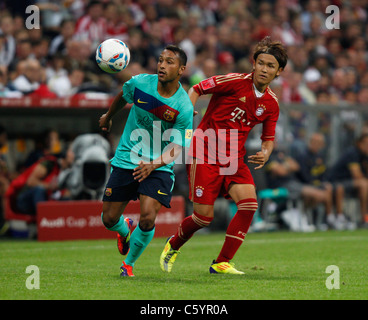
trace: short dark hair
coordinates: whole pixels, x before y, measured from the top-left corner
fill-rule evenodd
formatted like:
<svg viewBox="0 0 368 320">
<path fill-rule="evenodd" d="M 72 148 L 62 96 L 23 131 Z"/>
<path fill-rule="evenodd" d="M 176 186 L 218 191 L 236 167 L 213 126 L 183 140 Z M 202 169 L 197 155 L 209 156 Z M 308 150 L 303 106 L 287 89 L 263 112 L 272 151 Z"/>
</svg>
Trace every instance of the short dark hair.
<svg viewBox="0 0 368 320">
<path fill-rule="evenodd" d="M 268 36 L 267 36 L 258 43 L 254 51 L 253 57 L 254 61 L 256 61 L 259 54 L 268 54 L 273 55 L 278 62 L 280 68 L 285 68 L 286 64 L 287 64 L 288 56 L 285 48 L 280 41 L 272 41 L 270 37 Z"/>
<path fill-rule="evenodd" d="M 187 60 L 187 56 L 184 50 L 179 47 L 175 45 L 167 45 L 164 49 L 164 50 L 168 50 L 173 52 L 179 56 L 180 65 L 186 66 Z"/>
</svg>

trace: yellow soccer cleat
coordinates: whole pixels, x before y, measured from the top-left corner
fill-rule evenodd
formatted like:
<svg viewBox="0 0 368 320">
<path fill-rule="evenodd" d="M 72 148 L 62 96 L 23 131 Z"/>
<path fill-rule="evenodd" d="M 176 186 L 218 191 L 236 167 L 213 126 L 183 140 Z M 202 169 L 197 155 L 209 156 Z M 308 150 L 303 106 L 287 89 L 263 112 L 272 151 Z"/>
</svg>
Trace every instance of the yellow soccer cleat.
<svg viewBox="0 0 368 320">
<path fill-rule="evenodd" d="M 210 273 L 213 274 L 243 274 L 245 273 L 236 269 L 235 270 L 234 264 L 229 262 L 222 262 L 218 263 L 214 260 L 209 269 Z"/>
<path fill-rule="evenodd" d="M 162 271 L 170 273 L 178 254 L 181 251 L 172 249 L 171 245 L 169 241 L 174 236 L 172 236 L 167 239 L 166 244 L 160 257 L 160 264 Z"/>
</svg>

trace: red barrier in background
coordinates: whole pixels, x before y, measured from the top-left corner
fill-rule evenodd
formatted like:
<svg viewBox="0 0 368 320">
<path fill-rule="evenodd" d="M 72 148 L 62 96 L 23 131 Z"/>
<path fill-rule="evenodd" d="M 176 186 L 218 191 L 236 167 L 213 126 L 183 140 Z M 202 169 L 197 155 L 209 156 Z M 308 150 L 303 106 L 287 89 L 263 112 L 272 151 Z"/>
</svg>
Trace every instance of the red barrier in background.
<svg viewBox="0 0 368 320">
<path fill-rule="evenodd" d="M 38 203 L 37 211 L 38 241 L 45 241 L 74 240 L 81 239 L 103 239 L 116 238 L 116 232 L 112 232 L 106 229 L 101 220 L 102 205 L 102 201 L 51 201 L 47 202 Z M 156 220 L 155 237 L 167 237 L 175 233 L 179 224 L 185 216 L 185 203 L 183 197 L 175 196 L 171 202 L 171 208 L 162 207 L 157 216 Z M 140 215 L 140 205 L 139 201 L 131 201 L 125 210 L 124 217 L 129 217 L 134 221 L 133 228 L 137 225 Z"/>
</svg>

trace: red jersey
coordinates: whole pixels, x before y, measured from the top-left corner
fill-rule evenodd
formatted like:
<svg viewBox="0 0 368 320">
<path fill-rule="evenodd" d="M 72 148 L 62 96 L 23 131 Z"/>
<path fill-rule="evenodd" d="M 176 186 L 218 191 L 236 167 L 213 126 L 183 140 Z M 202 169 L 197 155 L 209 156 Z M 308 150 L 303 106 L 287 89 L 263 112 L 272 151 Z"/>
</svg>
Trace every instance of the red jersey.
<svg viewBox="0 0 368 320">
<path fill-rule="evenodd" d="M 12 181 L 7 190 L 6 195 L 10 200 L 10 204 L 12 208 L 15 208 L 15 199 L 17 195 L 21 192 L 26 185 L 27 181 L 29 177 L 36 167 L 37 165 L 42 164 L 47 168 L 47 175 L 41 180 L 44 182 L 49 182 L 53 179 L 59 175 L 60 169 L 57 158 L 51 155 L 40 158 L 36 163 L 35 163 L 28 168 L 16 178 Z"/>
<path fill-rule="evenodd" d="M 257 99 L 253 83 L 253 73 L 248 74 L 230 73 L 232 74 L 214 76 L 202 81 L 192 88 L 200 95 L 212 94 L 206 113 L 194 133 L 191 147 L 189 155 L 210 164 L 228 164 L 232 160 L 245 157 L 246 152 L 245 147 L 245 143 L 249 133 L 254 126 L 261 123 L 263 125 L 261 138 L 263 141 L 268 140 L 274 140 L 276 124 L 279 116 L 279 109 L 278 100 L 276 96 L 268 86 L 262 97 Z"/>
</svg>

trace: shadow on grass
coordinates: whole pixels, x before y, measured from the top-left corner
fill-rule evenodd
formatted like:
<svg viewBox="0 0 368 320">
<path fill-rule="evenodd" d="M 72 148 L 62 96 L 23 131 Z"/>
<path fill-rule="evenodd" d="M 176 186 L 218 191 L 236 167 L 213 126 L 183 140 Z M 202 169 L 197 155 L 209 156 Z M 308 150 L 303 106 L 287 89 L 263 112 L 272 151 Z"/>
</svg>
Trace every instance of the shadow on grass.
<svg viewBox="0 0 368 320">
<path fill-rule="evenodd" d="M 310 281 L 313 279 L 304 276 L 294 275 L 275 275 L 268 273 L 254 272 L 250 272 L 243 275 L 236 275 L 226 274 L 222 275 L 210 274 L 202 272 L 195 274 L 186 275 L 174 274 L 140 274 L 138 271 L 134 277 L 122 277 L 114 275 L 110 275 L 112 280 L 131 281 L 144 283 L 148 285 L 163 284 L 187 284 L 191 285 L 195 284 L 198 285 L 211 284 L 216 285 L 219 283 L 223 283 L 236 281 L 238 283 L 244 283 L 252 281 L 266 281 L 305 282 Z"/>
</svg>

